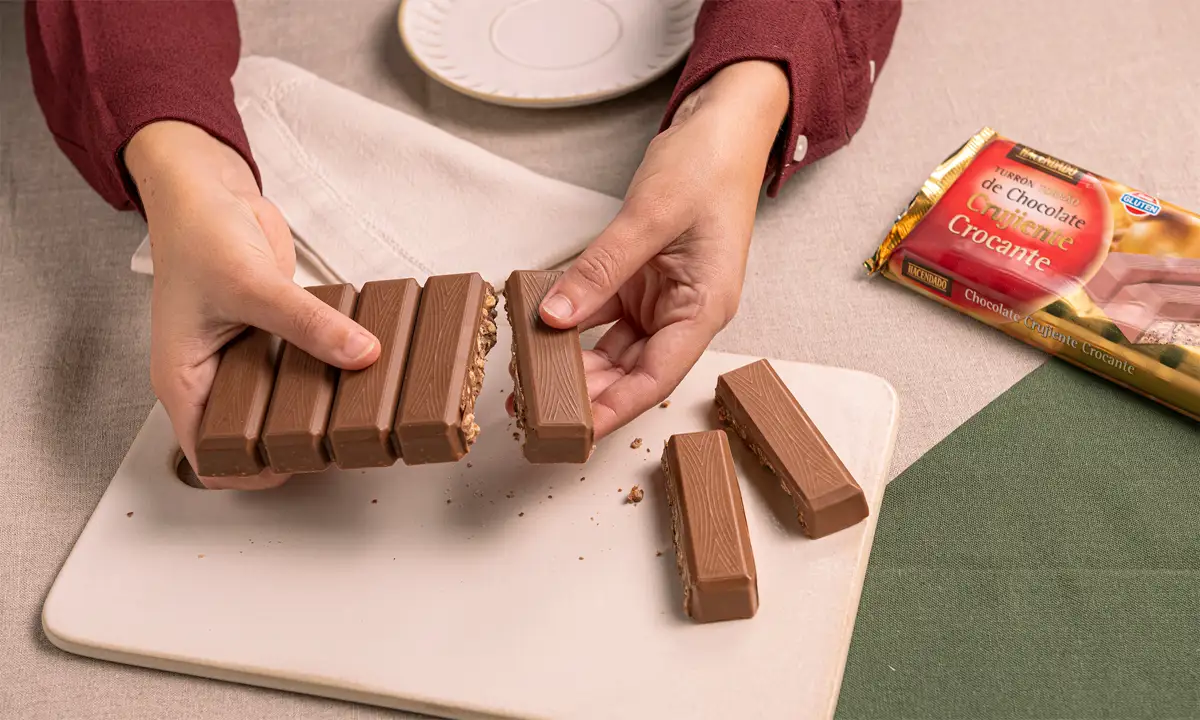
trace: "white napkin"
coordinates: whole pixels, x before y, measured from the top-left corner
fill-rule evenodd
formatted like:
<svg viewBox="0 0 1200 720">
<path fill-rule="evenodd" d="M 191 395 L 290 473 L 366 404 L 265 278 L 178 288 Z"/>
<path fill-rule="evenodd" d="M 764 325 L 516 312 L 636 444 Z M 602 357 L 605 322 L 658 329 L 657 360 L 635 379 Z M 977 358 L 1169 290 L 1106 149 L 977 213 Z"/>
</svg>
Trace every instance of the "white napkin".
<svg viewBox="0 0 1200 720">
<path fill-rule="evenodd" d="M 264 195 L 278 206 L 297 238 L 297 282 L 304 285 L 337 282 L 360 284 L 371 279 L 413 277 L 422 282 L 430 275 L 476 271 L 492 282 L 501 282 L 511 270 L 555 267 L 579 252 L 611 220 L 621 205 L 618 199 L 534 173 L 411 116 L 365 98 L 275 58 L 243 57 L 233 80 L 237 104 L 262 176 Z M 132 259 L 132 270 L 152 274 L 148 240 L 144 240 Z"/>
</svg>

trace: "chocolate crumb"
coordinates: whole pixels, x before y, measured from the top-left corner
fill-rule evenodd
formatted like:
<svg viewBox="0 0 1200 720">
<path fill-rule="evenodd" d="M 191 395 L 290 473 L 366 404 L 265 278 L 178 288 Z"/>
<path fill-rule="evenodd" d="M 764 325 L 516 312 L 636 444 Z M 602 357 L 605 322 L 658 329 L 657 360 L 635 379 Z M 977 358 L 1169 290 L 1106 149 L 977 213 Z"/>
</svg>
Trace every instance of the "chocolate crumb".
<svg viewBox="0 0 1200 720">
<path fill-rule="evenodd" d="M 198 559 L 202 559 L 206 556 L 203 554 L 198 554 L 197 557 Z"/>
<path fill-rule="evenodd" d="M 126 513 L 127 518 L 128 517 L 132 517 L 134 513 L 132 512 L 134 511 L 130 511 Z"/>
<path fill-rule="evenodd" d="M 515 493 L 513 491 L 509 491 L 506 495 L 505 497 L 509 499 L 511 499 L 515 497 Z"/>
<path fill-rule="evenodd" d="M 623 491 L 623 489 L 622 488 L 618 488 L 618 493 L 622 493 Z"/>
<path fill-rule="evenodd" d="M 647 454 L 651 452 L 651 450 L 648 446 L 646 449 Z"/>
<path fill-rule="evenodd" d="M 469 462 L 466 465 L 468 469 L 472 468 L 473 466 L 473 464 Z"/>
<path fill-rule="evenodd" d="M 446 504 L 451 504 L 451 499 L 447 499 L 446 502 Z"/>
<path fill-rule="evenodd" d="M 579 556 L 579 560 L 581 561 L 585 559 L 584 558 L 583 556 Z"/>
<path fill-rule="evenodd" d="M 372 499 L 371 502 L 371 504 L 377 504 L 378 502 L 378 500 L 376 499 Z"/>
<path fill-rule="evenodd" d="M 656 553 L 656 557 L 660 557 L 663 555 L 662 551 L 657 551 Z"/>
<path fill-rule="evenodd" d="M 640 503 L 644 498 L 644 491 L 639 486 L 635 485 L 631 489 L 627 497 L 627 502 L 634 504 Z"/>
<path fill-rule="evenodd" d="M 518 432 L 514 432 L 513 435 L 513 440 L 515 441 L 519 441 L 520 439 L 520 435 Z"/>
<path fill-rule="evenodd" d="M 669 407 L 671 403 L 672 402 L 668 399 L 669 400 L 664 400 L 659 406 L 659 407 L 664 409 Z"/>
<path fill-rule="evenodd" d="M 580 478 L 580 482 L 583 482 L 586 478 L 585 476 Z"/>
<path fill-rule="evenodd" d="M 519 517 L 523 517 L 524 516 L 524 512 L 520 512 L 518 515 Z"/>
<path fill-rule="evenodd" d="M 548 499 L 552 499 L 553 497 L 553 495 L 548 495 Z"/>
<path fill-rule="evenodd" d="M 639 437 L 633 440 L 630 445 L 631 448 L 634 449 L 641 447 L 643 439 Z"/>
</svg>

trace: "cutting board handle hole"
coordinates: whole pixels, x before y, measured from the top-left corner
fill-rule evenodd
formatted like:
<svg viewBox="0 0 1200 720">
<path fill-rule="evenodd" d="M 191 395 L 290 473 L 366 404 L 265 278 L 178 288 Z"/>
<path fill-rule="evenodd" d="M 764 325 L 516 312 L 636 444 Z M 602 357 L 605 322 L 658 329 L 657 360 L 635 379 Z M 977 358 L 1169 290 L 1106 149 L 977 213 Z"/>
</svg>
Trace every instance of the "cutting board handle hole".
<svg viewBox="0 0 1200 720">
<path fill-rule="evenodd" d="M 183 483 L 193 488 L 202 489 L 206 489 L 190 465 L 187 458 L 181 450 L 176 450 L 174 458 L 174 469 L 176 477 Z"/>
</svg>

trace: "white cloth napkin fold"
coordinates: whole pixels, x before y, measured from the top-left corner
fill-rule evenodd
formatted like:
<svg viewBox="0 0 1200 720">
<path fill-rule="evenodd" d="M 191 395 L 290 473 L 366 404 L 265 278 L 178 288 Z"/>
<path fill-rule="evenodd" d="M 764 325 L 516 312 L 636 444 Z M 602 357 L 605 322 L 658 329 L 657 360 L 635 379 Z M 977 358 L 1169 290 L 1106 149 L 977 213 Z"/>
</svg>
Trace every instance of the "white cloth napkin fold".
<svg viewBox="0 0 1200 720">
<path fill-rule="evenodd" d="M 607 225 L 621 205 L 618 199 L 534 173 L 411 116 L 348 91 L 276 58 L 243 57 L 233 80 L 237 104 L 262 176 L 264 195 L 278 206 L 297 238 L 297 283 L 351 282 L 357 286 L 371 279 L 413 277 L 422 282 L 430 275 L 475 271 L 498 283 L 512 270 L 555 267 L 576 254 Z M 148 240 L 144 240 L 133 257 L 132 270 L 152 274 Z"/>
</svg>

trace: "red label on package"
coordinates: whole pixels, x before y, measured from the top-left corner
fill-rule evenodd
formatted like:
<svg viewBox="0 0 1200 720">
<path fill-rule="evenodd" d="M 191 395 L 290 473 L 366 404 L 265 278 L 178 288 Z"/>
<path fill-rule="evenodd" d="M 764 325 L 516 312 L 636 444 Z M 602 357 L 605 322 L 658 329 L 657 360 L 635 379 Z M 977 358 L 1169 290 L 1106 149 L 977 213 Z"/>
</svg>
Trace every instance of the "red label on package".
<svg viewBox="0 0 1200 720">
<path fill-rule="evenodd" d="M 986 146 L 907 237 L 900 252 L 892 256 L 893 272 L 907 275 L 929 287 L 938 282 L 935 276 L 943 274 L 962 280 L 966 285 L 989 289 L 989 295 L 1019 313 L 1029 314 L 1058 298 L 1071 295 L 1091 277 L 1107 255 L 1112 237 L 1112 218 L 1109 201 L 1100 180 L 1080 168 L 1006 140 L 998 140 Z M 980 312 L 978 303 L 947 287 L 939 292 L 964 309 Z M 918 258 L 922 269 L 903 268 L 904 259 Z"/>
</svg>

